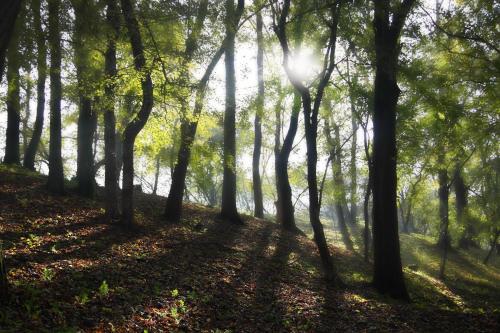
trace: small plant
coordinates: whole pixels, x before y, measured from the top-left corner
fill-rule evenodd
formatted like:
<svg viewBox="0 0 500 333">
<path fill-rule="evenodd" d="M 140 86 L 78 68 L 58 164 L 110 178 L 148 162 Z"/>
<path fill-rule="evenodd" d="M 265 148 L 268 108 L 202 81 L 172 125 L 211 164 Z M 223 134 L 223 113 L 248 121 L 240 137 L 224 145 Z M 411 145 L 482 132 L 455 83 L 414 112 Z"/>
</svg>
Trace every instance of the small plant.
<svg viewBox="0 0 500 333">
<path fill-rule="evenodd" d="M 171 296 L 173 297 L 177 297 L 179 294 L 179 293 L 178 289 L 173 289 L 171 292 Z"/>
<path fill-rule="evenodd" d="M 79 295 L 75 296 L 76 301 L 81 305 L 84 305 L 89 302 L 89 297 L 87 292 L 86 291 L 82 291 Z"/>
<path fill-rule="evenodd" d="M 105 279 L 101 284 L 99 288 L 98 292 L 101 297 L 106 297 L 109 293 L 109 287 Z"/>
<path fill-rule="evenodd" d="M 46 267 L 46 268 L 43 269 L 41 279 L 42 277 L 42 280 L 47 282 L 51 281 L 54 277 L 55 276 L 55 272 L 51 269 Z"/>
<path fill-rule="evenodd" d="M 41 238 L 36 235 L 32 234 L 29 234 L 28 237 L 25 237 L 21 238 L 26 244 L 29 248 L 32 248 L 37 246 L 41 243 L 40 239 Z"/>
</svg>

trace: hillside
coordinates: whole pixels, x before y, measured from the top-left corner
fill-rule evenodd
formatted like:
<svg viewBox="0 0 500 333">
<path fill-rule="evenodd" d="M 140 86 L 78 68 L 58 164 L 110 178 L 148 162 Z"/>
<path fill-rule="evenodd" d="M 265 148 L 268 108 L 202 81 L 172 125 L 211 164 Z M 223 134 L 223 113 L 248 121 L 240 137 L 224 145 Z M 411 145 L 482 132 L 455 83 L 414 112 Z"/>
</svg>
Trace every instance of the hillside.
<svg viewBox="0 0 500 333">
<path fill-rule="evenodd" d="M 438 262 L 431 240 L 419 235 L 401 235 L 404 265 L 418 265 L 417 271 L 405 269 L 408 284 L 413 301 L 409 304 L 395 302 L 376 294 L 369 286 L 370 267 L 358 255 L 336 247 L 331 248 L 347 288 L 338 290 L 328 287 L 321 278 L 315 246 L 308 238 L 283 232 L 274 223 L 245 216 L 245 226 L 234 226 L 217 219 L 217 210 L 190 204 L 185 206 L 185 220 L 180 225 L 163 225 L 158 218 L 164 203 L 163 198 L 142 194 L 138 197 L 140 229 L 130 232 L 103 222 L 100 201 L 88 201 L 70 193 L 63 197 L 49 195 L 44 189 L 45 178 L 40 175 L 2 166 L 0 170 L 0 237 L 3 241 L 9 274 L 11 299 L 1 309 L 0 332 L 27 332 L 122 331 L 145 332 L 194 331 L 217 332 L 302 332 L 391 331 L 418 332 L 439 331 L 448 332 L 477 331 L 494 332 L 499 330 L 500 286 L 500 263 L 496 255 L 490 267 L 483 266 L 475 256 L 456 251 L 451 252 L 446 285 L 435 279 Z"/>
</svg>

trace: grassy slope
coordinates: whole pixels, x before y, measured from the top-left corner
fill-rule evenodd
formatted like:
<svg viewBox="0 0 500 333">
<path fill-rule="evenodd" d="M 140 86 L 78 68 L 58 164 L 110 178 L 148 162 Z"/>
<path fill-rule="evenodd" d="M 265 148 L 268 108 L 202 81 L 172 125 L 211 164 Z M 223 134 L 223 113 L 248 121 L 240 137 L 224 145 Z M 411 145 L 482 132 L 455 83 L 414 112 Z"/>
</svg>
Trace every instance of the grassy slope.
<svg viewBox="0 0 500 333">
<path fill-rule="evenodd" d="M 497 256 L 490 267 L 483 266 L 476 256 L 461 252 L 451 252 L 446 285 L 435 279 L 439 262 L 431 240 L 417 235 L 402 235 L 402 251 L 404 264 L 418 264 L 418 272 L 405 269 L 413 304 L 400 304 L 378 295 L 365 284 L 369 281 L 370 269 L 356 253 L 350 253 L 339 247 L 332 248 L 343 278 L 349 286 L 344 290 L 332 290 L 322 282 L 314 244 L 308 239 L 283 232 L 272 223 L 246 217 L 246 227 L 236 227 L 215 219 L 218 211 L 195 205 L 186 205 L 186 220 L 179 226 L 162 225 L 157 217 L 163 206 L 164 198 L 142 195 L 138 196 L 140 232 L 128 233 L 101 220 L 102 210 L 99 205 L 71 194 L 65 197 L 52 197 L 43 190 L 44 178 L 38 175 L 2 166 L 0 170 L 0 239 L 4 240 L 12 297 L 0 310 L 0 331 L 99 331 L 194 331 L 297 331 L 462 331 L 466 330 L 497 331 L 500 301 L 500 264 Z"/>
</svg>

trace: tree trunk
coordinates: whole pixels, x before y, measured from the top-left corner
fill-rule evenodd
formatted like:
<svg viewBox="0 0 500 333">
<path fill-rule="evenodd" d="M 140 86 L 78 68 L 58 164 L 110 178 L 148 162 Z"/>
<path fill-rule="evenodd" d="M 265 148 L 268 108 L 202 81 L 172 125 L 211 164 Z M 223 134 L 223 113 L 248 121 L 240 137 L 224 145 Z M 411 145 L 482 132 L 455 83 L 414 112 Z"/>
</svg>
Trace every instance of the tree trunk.
<svg viewBox="0 0 500 333">
<path fill-rule="evenodd" d="M 79 110 L 77 128 L 77 169 L 76 174 L 77 184 L 77 190 L 80 195 L 87 197 L 93 197 L 95 180 L 93 176 L 93 165 L 94 163 L 92 147 L 97 118 L 95 113 L 92 109 L 92 93 L 89 88 L 91 76 L 90 54 L 89 43 L 87 33 L 88 22 L 86 22 L 86 13 L 89 9 L 91 5 L 88 0 L 74 1 L 75 23 L 74 39 L 75 43 L 75 55 L 74 55 L 78 85 L 79 105 Z"/>
<path fill-rule="evenodd" d="M 357 206 L 357 169 L 356 165 L 357 143 L 357 134 L 358 126 L 355 113 L 355 108 L 354 104 L 353 97 L 351 97 L 351 121 L 352 137 L 350 163 L 350 172 L 349 170 L 351 180 L 350 181 L 350 221 L 352 224 L 356 224 L 358 211 Z M 350 91 L 350 97 L 352 94 Z"/>
<path fill-rule="evenodd" d="M 445 267 L 447 259 L 448 250 L 451 245 L 451 241 L 449 235 L 449 196 L 448 177 L 447 170 L 443 166 L 444 159 L 444 155 L 441 155 L 439 159 L 440 159 L 440 168 L 438 177 L 439 179 L 439 204 L 440 226 L 440 235 L 439 239 L 438 244 L 442 251 L 442 255 L 440 267 L 439 278 L 444 280 L 445 276 Z"/>
<path fill-rule="evenodd" d="M 154 181 L 153 189 L 152 194 L 155 195 L 157 194 L 158 185 L 160 170 L 161 162 L 160 153 L 158 153 L 158 154 L 156 157 Z"/>
<path fill-rule="evenodd" d="M 62 154 L 61 119 L 61 100 L 62 96 L 61 73 L 61 35 L 59 17 L 60 19 L 60 0 L 48 0 L 49 22 L 49 36 L 50 58 L 50 131 L 49 154 L 49 172 L 47 184 L 49 191 L 58 194 L 64 193 L 64 180 Z"/>
<path fill-rule="evenodd" d="M 28 138 L 29 134 L 31 131 L 29 123 L 29 121 L 31 114 L 30 102 L 32 94 L 32 80 L 30 76 L 30 72 L 26 76 L 26 87 L 25 92 L 26 96 L 25 101 L 25 114 L 23 118 L 22 116 L 22 122 L 23 130 L 22 128 L 23 144 L 23 152 L 27 152 L 26 151 L 28 144 Z M 25 156 L 23 156 L 24 160 Z"/>
<path fill-rule="evenodd" d="M 497 229 L 495 234 L 492 240 L 491 241 L 491 246 L 489 251 L 486 257 L 484 258 L 483 263 L 486 265 L 488 265 L 489 260 L 494 251 L 497 246 L 498 248 L 498 241 L 500 234 L 500 230 Z"/>
<path fill-rule="evenodd" d="M 293 148 L 293 142 L 297 133 L 300 110 L 301 96 L 295 91 L 294 96 L 292 110 L 289 127 L 281 149 L 277 156 L 275 169 L 276 175 L 277 199 L 277 217 L 280 224 L 284 229 L 294 232 L 299 231 L 295 224 L 294 213 L 294 208 L 292 198 L 292 192 L 289 180 L 288 171 L 288 163 L 290 154 Z"/>
<path fill-rule="evenodd" d="M 182 205 L 184 197 L 185 183 L 192 145 L 194 141 L 196 133 L 199 118 L 204 106 L 204 100 L 209 79 L 215 67 L 224 53 L 225 49 L 225 39 L 220 47 L 212 58 L 196 88 L 195 103 L 192 117 L 185 118 L 181 124 L 181 132 L 180 145 L 175 165 L 172 174 L 172 182 L 167 199 L 164 216 L 166 221 L 173 222 L 178 222 L 182 214 Z M 184 56 L 186 62 L 190 61 L 194 52 L 197 47 L 198 39 L 197 34 L 193 33 L 188 38 L 190 41 L 186 47 Z M 198 31 L 200 31 L 206 16 L 206 1 L 200 4 L 197 20 Z M 241 15 L 239 7 L 236 15 Z"/>
<path fill-rule="evenodd" d="M 6 137 L 5 156 L 3 162 L 7 164 L 20 164 L 20 123 L 21 119 L 20 114 L 20 76 L 19 72 L 21 64 L 20 43 L 20 36 L 22 24 L 22 20 L 18 19 L 16 22 L 13 34 L 7 53 L 8 62 L 7 71 L 7 81 L 8 85 L 7 90 L 7 124 Z"/>
<path fill-rule="evenodd" d="M 369 204 L 372 188 L 372 183 L 371 168 L 369 165 L 368 170 L 368 177 L 367 186 L 365 191 L 364 204 L 363 202 L 364 224 L 363 238 L 364 242 L 364 258 L 365 262 L 368 262 L 370 253 L 371 244 L 370 223 Z"/>
<path fill-rule="evenodd" d="M 118 217 L 119 213 L 118 206 L 118 173 L 116 157 L 116 118 L 114 109 L 115 103 L 115 82 L 117 73 L 116 54 L 116 41 L 118 37 L 120 28 L 120 20 L 116 0 L 107 0 L 107 9 L 106 18 L 110 31 L 107 40 L 107 49 L 105 55 L 105 74 L 108 80 L 105 89 L 104 131 L 105 159 L 105 191 L 106 195 L 105 210 L 106 218 L 110 221 Z"/>
<path fill-rule="evenodd" d="M 263 27 L 262 16 L 261 11 L 259 10 L 256 17 L 257 22 L 257 62 L 258 84 L 258 93 L 255 118 L 254 123 L 254 146 L 252 166 L 253 185 L 254 203 L 254 217 L 263 218 L 263 198 L 260 171 L 260 160 L 262 141 L 262 135 L 261 120 L 264 110 L 264 88 L 263 65 L 263 35 L 262 31 Z"/>
<path fill-rule="evenodd" d="M 397 182 L 396 114 L 397 104 L 400 92 L 397 82 L 397 68 L 400 49 L 399 38 L 404 22 L 413 2 L 412 0 L 404 0 L 397 12 L 391 15 L 390 10 L 391 6 L 388 0 L 374 2 L 375 10 L 374 25 L 375 35 L 376 69 L 374 87 L 373 146 L 373 224 L 374 264 L 373 285 L 380 293 L 387 293 L 395 298 L 409 299 L 405 284 L 402 268 L 400 253 L 396 196 Z"/>
<path fill-rule="evenodd" d="M 226 92 L 224 120 L 223 171 L 223 185 L 222 190 L 221 217 L 235 223 L 243 223 L 237 211 L 236 196 L 236 130 L 235 126 L 236 110 L 236 100 L 235 96 L 236 84 L 234 59 L 235 43 L 235 37 L 238 23 L 235 19 L 234 0 L 226 0 L 226 16 L 225 20 L 226 34 L 225 66 L 226 72 Z M 245 0 L 237 0 L 241 3 Z"/>
<path fill-rule="evenodd" d="M 460 239 L 458 244 L 460 248 L 467 249 L 470 247 L 477 247 L 477 245 L 473 239 L 475 235 L 474 228 L 468 218 L 466 211 L 468 203 L 468 190 L 466 185 L 461 171 L 461 168 L 458 164 L 455 169 L 454 180 L 455 199 L 456 217 L 458 224 L 464 226 L 464 231 Z"/>
<path fill-rule="evenodd" d="M 2 80 L 5 67 L 5 56 L 13 34 L 15 24 L 21 8 L 22 1 L 16 0 L 4 0 L 0 2 L 0 13 L 2 13 L 2 20 L 0 20 L 0 83 Z"/>
<path fill-rule="evenodd" d="M 45 101 L 45 88 L 47 73 L 47 52 L 44 33 L 41 22 L 41 7 L 40 0 L 32 0 L 33 21 L 36 32 L 37 54 L 37 70 L 38 74 L 37 85 L 37 100 L 36 117 L 31 139 L 25 152 L 23 164 L 26 169 L 35 170 L 34 162 L 40 141 L 44 123 Z"/>
<path fill-rule="evenodd" d="M 128 123 L 124 131 L 123 138 L 123 170 L 122 193 L 122 221 L 125 226 L 132 226 L 134 223 L 134 208 L 133 191 L 134 169 L 134 147 L 135 139 L 146 123 L 148 119 L 153 106 L 153 87 L 150 73 L 146 68 L 146 62 L 142 40 L 139 27 L 132 4 L 130 0 L 121 0 L 121 5 L 123 14 L 128 32 L 134 59 L 134 65 L 137 72 L 141 74 L 141 86 L 143 95 L 141 108 L 132 121 Z"/>
<path fill-rule="evenodd" d="M 328 119 L 325 119 L 325 125 L 324 129 L 330 152 L 330 158 L 332 161 L 332 170 L 334 186 L 334 201 L 335 209 L 340 230 L 344 244 L 349 251 L 354 251 L 354 247 L 349 232 L 346 221 L 347 213 L 344 209 L 347 205 L 344 180 L 342 175 L 341 154 L 340 134 L 338 125 L 334 124 L 334 137 L 332 137 L 330 124 Z"/>
</svg>

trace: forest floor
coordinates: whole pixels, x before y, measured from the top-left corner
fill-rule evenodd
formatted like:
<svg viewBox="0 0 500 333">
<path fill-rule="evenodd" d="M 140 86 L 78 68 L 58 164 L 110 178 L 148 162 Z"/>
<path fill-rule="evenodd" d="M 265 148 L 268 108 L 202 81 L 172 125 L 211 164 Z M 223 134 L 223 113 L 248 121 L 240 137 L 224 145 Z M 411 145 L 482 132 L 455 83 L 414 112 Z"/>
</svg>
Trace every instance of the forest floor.
<svg viewBox="0 0 500 333">
<path fill-rule="evenodd" d="M 500 263 L 497 255 L 490 266 L 485 266 L 472 254 L 452 251 L 448 268 L 448 279 L 443 283 L 435 278 L 439 261 L 434 247 L 429 239 L 416 235 L 402 235 L 402 252 L 405 265 L 418 265 L 417 271 L 404 268 L 412 303 L 400 303 L 379 295 L 369 286 L 370 268 L 357 253 L 351 253 L 339 247 L 332 247 L 335 259 L 347 288 L 340 290 L 327 286 L 321 276 L 316 248 L 309 238 L 281 231 L 275 223 L 245 216 L 245 226 L 235 226 L 217 219 L 217 210 L 191 204 L 185 205 L 184 220 L 180 225 L 164 225 L 159 217 L 165 198 L 142 194 L 137 195 L 140 229 L 130 233 L 115 225 L 104 223 L 102 203 L 83 199 L 71 193 L 63 197 L 49 195 L 44 189 L 45 176 L 2 166 L 0 170 L 0 237 L 3 243 L 10 284 L 10 298 L 0 308 L 0 332 L 124 332 L 177 332 L 192 331 L 215 332 L 338 332 L 365 331 L 440 332 L 500 331 Z"/>
</svg>

